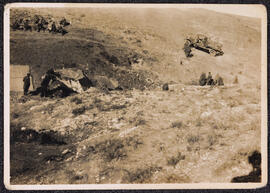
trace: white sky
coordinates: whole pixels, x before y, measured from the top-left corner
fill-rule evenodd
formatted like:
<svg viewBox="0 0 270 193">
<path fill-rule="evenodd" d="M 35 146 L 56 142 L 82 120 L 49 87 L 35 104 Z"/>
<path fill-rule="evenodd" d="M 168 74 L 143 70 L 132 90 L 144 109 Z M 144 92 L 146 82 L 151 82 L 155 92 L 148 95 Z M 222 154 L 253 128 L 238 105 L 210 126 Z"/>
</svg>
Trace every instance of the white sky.
<svg viewBox="0 0 270 193">
<path fill-rule="evenodd" d="M 240 15 L 244 16 L 253 17 L 259 18 L 266 17 L 267 13 L 266 12 L 266 8 L 262 5 L 237 5 L 239 6 L 231 5 L 222 5 L 218 6 L 208 7 L 206 9 L 214 10 L 215 11 L 225 13 Z"/>
<path fill-rule="evenodd" d="M 125 4 L 114 4 L 102 3 L 98 4 L 92 3 L 85 4 L 75 3 L 14 3 L 6 5 L 9 7 L 63 7 L 69 8 L 76 7 L 84 7 L 82 8 L 90 7 L 94 8 L 95 7 L 104 7 L 109 8 L 116 7 L 127 8 L 125 7 L 134 8 L 180 8 L 178 9 L 187 8 L 202 8 L 211 10 L 219 12 L 239 15 L 253 17 L 262 18 L 266 18 L 267 16 L 266 8 L 263 5 L 259 4 L 179 4 Z"/>
</svg>

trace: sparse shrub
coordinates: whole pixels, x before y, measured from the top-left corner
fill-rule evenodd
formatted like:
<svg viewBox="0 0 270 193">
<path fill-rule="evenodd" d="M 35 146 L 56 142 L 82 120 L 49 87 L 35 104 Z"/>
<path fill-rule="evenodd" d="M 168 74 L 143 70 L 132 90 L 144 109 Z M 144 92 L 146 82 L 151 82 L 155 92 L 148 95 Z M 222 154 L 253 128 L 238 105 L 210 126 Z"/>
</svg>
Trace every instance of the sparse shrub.
<svg viewBox="0 0 270 193">
<path fill-rule="evenodd" d="M 176 128 L 181 128 L 182 126 L 182 122 L 180 121 L 176 121 L 172 123 L 171 127 Z"/>
<path fill-rule="evenodd" d="M 142 118 L 138 118 L 135 122 L 135 126 L 144 125 L 146 124 L 146 121 Z"/>
<path fill-rule="evenodd" d="M 146 50 L 143 50 L 144 55 L 145 54 L 146 54 L 150 53 Z"/>
<path fill-rule="evenodd" d="M 199 141 L 199 136 L 195 135 L 189 135 L 187 139 L 187 140 L 189 144 L 193 144 Z"/>
<path fill-rule="evenodd" d="M 209 135 L 208 138 L 208 142 L 210 147 L 217 143 L 217 137 L 215 136 Z"/>
<path fill-rule="evenodd" d="M 96 97 L 95 97 L 93 101 L 94 104 L 101 103 L 102 101 L 102 100 Z"/>
<path fill-rule="evenodd" d="M 76 104 L 81 104 L 82 102 L 82 100 L 80 98 L 76 97 L 72 98 L 70 101 L 75 103 Z"/>
<path fill-rule="evenodd" d="M 106 111 L 115 110 L 119 110 L 127 107 L 125 106 L 127 105 L 119 105 L 115 104 L 111 106 L 106 105 L 101 103 L 97 103 L 95 106 L 101 111 Z"/>
<path fill-rule="evenodd" d="M 85 106 L 81 106 L 83 107 L 76 108 L 72 110 L 72 114 L 76 116 L 83 114 L 85 112 L 86 108 Z"/>
<path fill-rule="evenodd" d="M 15 112 L 12 113 L 12 118 L 15 119 L 19 117 L 19 114 Z"/>
<path fill-rule="evenodd" d="M 113 110 L 117 110 L 122 109 L 128 107 L 125 105 L 117 105 L 115 104 L 113 105 L 108 109 Z"/>
<path fill-rule="evenodd" d="M 132 146 L 135 150 L 136 149 L 140 146 L 139 145 L 143 144 L 143 143 L 140 138 L 136 135 L 135 136 L 126 138 L 126 141 L 125 139 L 124 144 L 128 146 Z"/>
<path fill-rule="evenodd" d="M 192 151 L 192 147 L 188 146 L 187 147 L 187 151 L 190 151 L 188 152 Z"/>
<path fill-rule="evenodd" d="M 111 139 L 104 141 L 97 145 L 96 148 L 103 156 L 104 160 L 108 162 L 112 161 L 114 159 L 118 160 L 121 159 L 126 156 L 126 151 L 125 151 L 123 142 L 119 139 Z"/>
<path fill-rule="evenodd" d="M 238 84 L 238 76 L 236 75 L 234 79 L 233 84 Z"/>
<path fill-rule="evenodd" d="M 168 162 L 168 165 L 175 167 L 178 163 L 180 160 L 184 160 L 185 159 L 185 155 L 182 155 L 180 151 L 177 156 L 174 156 L 169 159 L 168 158 L 167 164 Z"/>
<path fill-rule="evenodd" d="M 112 55 L 109 60 L 111 63 L 115 64 L 119 64 L 119 61 L 117 57 L 113 55 Z"/>
<path fill-rule="evenodd" d="M 133 147 L 135 150 L 140 145 L 144 143 L 136 136 L 132 136 L 134 137 L 129 137 L 124 139 L 124 140 L 116 138 L 112 139 L 107 139 L 93 146 L 89 146 L 88 148 L 88 152 L 91 153 L 96 154 L 100 154 L 104 160 L 104 161 L 109 162 L 110 162 L 113 160 L 117 160 L 125 158 L 127 155 L 127 147 Z"/>
<path fill-rule="evenodd" d="M 142 169 L 141 168 L 134 170 L 136 171 L 132 172 L 127 171 L 128 173 L 125 177 L 124 175 L 124 179 L 131 183 L 142 183 L 150 179 L 155 172 L 163 170 L 162 169 L 162 167 L 156 167 L 152 166 L 144 169 Z"/>
</svg>

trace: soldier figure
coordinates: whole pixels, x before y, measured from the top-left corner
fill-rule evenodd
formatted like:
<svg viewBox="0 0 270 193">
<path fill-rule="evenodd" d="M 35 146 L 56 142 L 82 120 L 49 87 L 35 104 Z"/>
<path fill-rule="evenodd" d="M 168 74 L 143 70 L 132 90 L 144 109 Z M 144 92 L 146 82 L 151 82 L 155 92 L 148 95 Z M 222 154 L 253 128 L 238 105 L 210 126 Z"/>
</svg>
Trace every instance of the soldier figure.
<svg viewBox="0 0 270 193">
<path fill-rule="evenodd" d="M 48 95 L 48 86 L 52 78 L 51 75 L 51 70 L 48 70 L 44 76 L 43 78 L 42 76 L 41 89 L 41 97 L 47 97 Z"/>
<path fill-rule="evenodd" d="M 30 20 L 29 19 L 25 19 L 23 25 L 24 25 L 23 28 L 24 26 L 24 31 L 30 30 L 31 31 L 32 31 L 32 27 L 30 25 Z"/>
<path fill-rule="evenodd" d="M 212 77 L 211 72 L 208 73 L 207 81 L 207 85 L 214 85 L 214 81 Z"/>
<path fill-rule="evenodd" d="M 24 95 L 27 95 L 28 94 L 28 90 L 30 86 L 30 73 L 27 73 L 27 77 L 26 75 L 23 80 L 24 84 L 24 88 L 23 86 L 24 91 Z"/>
<path fill-rule="evenodd" d="M 201 86 L 205 86 L 207 82 L 206 75 L 205 73 L 202 73 L 199 80 L 199 85 Z"/>
<path fill-rule="evenodd" d="M 53 20 L 53 22 L 51 27 L 51 31 L 54 33 L 58 32 L 57 31 L 56 24 Z"/>
<path fill-rule="evenodd" d="M 54 81 L 56 80 L 56 77 L 60 78 L 60 74 L 53 71 L 55 70 L 51 69 L 47 71 L 45 75 L 42 79 L 41 86 L 41 97 L 47 97 L 48 95 L 48 87 L 51 80 Z"/>
</svg>

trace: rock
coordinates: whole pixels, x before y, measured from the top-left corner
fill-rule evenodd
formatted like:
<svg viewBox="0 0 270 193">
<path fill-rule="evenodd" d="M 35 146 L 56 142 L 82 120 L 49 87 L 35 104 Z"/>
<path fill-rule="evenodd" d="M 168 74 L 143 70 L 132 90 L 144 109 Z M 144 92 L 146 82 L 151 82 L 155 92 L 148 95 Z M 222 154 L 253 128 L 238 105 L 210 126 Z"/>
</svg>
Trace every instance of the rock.
<svg viewBox="0 0 270 193">
<path fill-rule="evenodd" d="M 26 130 L 26 127 L 22 127 L 21 130 L 22 131 Z"/>
<path fill-rule="evenodd" d="M 169 86 L 168 83 L 165 83 L 164 85 L 163 83 L 162 90 L 166 91 L 169 90 Z"/>
<path fill-rule="evenodd" d="M 70 152 L 70 151 L 71 150 L 67 149 L 63 151 L 62 154 L 63 155 L 64 155 Z"/>
<path fill-rule="evenodd" d="M 138 127 L 137 126 L 135 127 L 129 128 L 123 131 L 119 134 L 119 137 L 124 137 L 131 132 L 137 129 Z"/>
<path fill-rule="evenodd" d="M 200 117 L 203 119 L 208 117 L 212 115 L 212 112 L 203 112 Z"/>
</svg>

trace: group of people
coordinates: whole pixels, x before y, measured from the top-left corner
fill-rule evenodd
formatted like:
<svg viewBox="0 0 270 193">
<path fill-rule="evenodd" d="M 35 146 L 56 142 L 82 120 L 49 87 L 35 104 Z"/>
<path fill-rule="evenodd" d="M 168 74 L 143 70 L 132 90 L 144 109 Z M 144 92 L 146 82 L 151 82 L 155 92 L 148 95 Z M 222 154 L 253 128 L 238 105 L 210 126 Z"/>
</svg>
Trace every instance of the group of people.
<svg viewBox="0 0 270 193">
<path fill-rule="evenodd" d="M 60 78 L 61 78 L 59 74 L 55 72 L 54 71 L 53 69 L 49 69 L 46 73 L 42 78 L 41 82 L 41 86 L 36 89 L 36 91 L 40 92 L 40 96 L 43 97 L 47 97 L 49 92 L 48 87 L 50 83 L 50 81 L 55 81 L 57 77 Z M 24 90 L 24 95 L 28 95 L 30 93 L 28 93 L 30 86 L 31 73 L 27 73 L 23 80 L 24 84 L 23 88 Z"/>
<path fill-rule="evenodd" d="M 32 31 L 32 30 L 40 32 L 41 30 L 45 32 L 46 30 L 51 33 L 60 33 L 63 35 L 69 32 L 63 27 L 70 25 L 70 21 L 69 23 L 65 18 L 63 18 L 59 21 L 56 21 L 54 18 L 50 17 L 46 18 L 40 15 L 35 15 L 33 18 L 29 17 L 25 17 L 17 19 L 13 22 L 12 21 L 11 27 L 13 30 L 17 30 Z"/>
<path fill-rule="evenodd" d="M 199 84 L 200 86 L 211 85 L 216 85 L 220 86 L 224 85 L 224 83 L 222 77 L 221 78 L 218 74 L 215 79 L 215 81 L 212 77 L 211 71 L 210 73 L 209 71 L 207 78 L 205 73 L 202 73 L 199 80 Z"/>
</svg>

